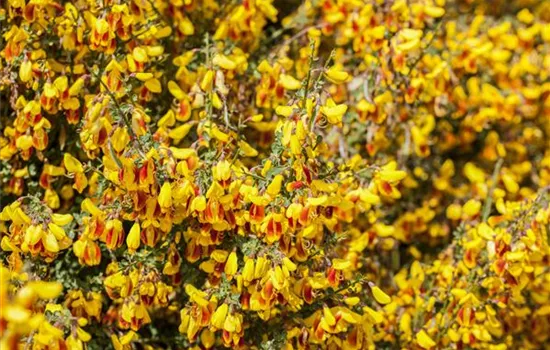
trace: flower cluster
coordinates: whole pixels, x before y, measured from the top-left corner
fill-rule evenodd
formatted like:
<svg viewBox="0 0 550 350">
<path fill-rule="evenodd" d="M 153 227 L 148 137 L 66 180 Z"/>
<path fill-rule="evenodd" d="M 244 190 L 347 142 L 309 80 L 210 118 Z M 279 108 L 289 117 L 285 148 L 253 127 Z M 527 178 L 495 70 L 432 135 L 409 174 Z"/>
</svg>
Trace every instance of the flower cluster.
<svg viewBox="0 0 550 350">
<path fill-rule="evenodd" d="M 7 349 L 145 349 L 178 348 L 205 349 L 396 349 L 538 349 L 550 344 L 550 2 L 514 1 L 497 11 L 481 2 L 441 0 L 350 1 L 208 0 L 7 0 L 0 12 L 0 259 L 0 346 Z"/>
</svg>

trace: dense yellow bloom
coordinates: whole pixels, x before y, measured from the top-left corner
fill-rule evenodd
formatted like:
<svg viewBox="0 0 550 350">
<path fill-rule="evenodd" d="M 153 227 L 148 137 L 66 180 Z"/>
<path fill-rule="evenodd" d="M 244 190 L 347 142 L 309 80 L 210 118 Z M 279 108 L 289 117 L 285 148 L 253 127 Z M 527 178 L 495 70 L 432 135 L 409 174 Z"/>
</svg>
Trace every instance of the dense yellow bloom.
<svg viewBox="0 0 550 350">
<path fill-rule="evenodd" d="M 547 1 L 477 2 L 457 0 L 365 1 L 181 0 L 119 1 L 7 0 L 0 11 L 0 259 L 0 346 L 4 348 L 61 349 L 112 348 L 268 349 L 539 349 L 550 343 L 549 203 L 550 169 L 550 6 Z"/>
</svg>

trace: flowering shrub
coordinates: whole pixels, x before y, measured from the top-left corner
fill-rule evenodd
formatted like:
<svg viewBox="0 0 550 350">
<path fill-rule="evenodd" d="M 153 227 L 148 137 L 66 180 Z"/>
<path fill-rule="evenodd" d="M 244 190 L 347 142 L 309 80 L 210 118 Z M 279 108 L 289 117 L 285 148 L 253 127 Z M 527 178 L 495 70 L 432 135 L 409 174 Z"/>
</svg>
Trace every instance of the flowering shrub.
<svg viewBox="0 0 550 350">
<path fill-rule="evenodd" d="M 3 349 L 161 349 L 165 348 L 306 349 L 540 349 L 550 345 L 550 3 L 546 1 L 486 2 L 431 0 L 362 1 L 358 0 L 244 0 L 240 1 L 190 0 L 5 0 L 0 11 L 0 184 L 1 188 L 0 345 Z"/>
</svg>

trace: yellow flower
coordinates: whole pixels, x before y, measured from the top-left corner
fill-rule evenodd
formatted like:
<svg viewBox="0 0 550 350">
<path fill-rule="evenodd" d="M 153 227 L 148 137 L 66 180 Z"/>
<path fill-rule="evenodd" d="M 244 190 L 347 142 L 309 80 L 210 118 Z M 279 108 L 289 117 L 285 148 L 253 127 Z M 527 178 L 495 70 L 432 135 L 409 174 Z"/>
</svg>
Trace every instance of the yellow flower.
<svg viewBox="0 0 550 350">
<path fill-rule="evenodd" d="M 385 293 L 378 287 L 374 285 L 371 285 L 371 291 L 376 301 L 381 304 L 389 304 L 391 301 L 391 297 L 389 296 Z"/>
<path fill-rule="evenodd" d="M 327 121 L 331 124 L 336 125 L 342 123 L 342 118 L 346 112 L 348 107 L 346 105 L 342 104 L 337 105 L 332 99 L 329 99 L 325 105 L 320 108 L 321 112 L 327 117 Z"/>
<path fill-rule="evenodd" d="M 230 59 L 226 56 L 222 54 L 216 54 L 212 60 L 213 64 L 227 70 L 234 70 L 237 66 L 235 62 Z"/>
<path fill-rule="evenodd" d="M 159 80 L 155 78 L 154 78 L 147 80 L 145 83 L 145 87 L 150 91 L 154 93 L 158 93 L 162 92 L 162 86 Z"/>
<path fill-rule="evenodd" d="M 333 66 L 325 72 L 325 74 L 328 80 L 336 84 L 340 84 L 345 82 L 349 79 L 349 75 L 348 73 Z"/>
<path fill-rule="evenodd" d="M 435 6 L 427 6 L 424 8 L 424 12 L 429 16 L 434 18 L 438 18 L 444 15 L 445 14 L 445 10 L 443 8 Z"/>
<path fill-rule="evenodd" d="M 134 59 L 139 62 L 141 63 L 146 62 L 148 61 L 148 57 L 147 53 L 145 49 L 141 47 L 135 47 L 133 50 L 132 54 Z"/>
<path fill-rule="evenodd" d="M 186 137 L 186 136 L 189 132 L 193 126 L 193 124 L 189 123 L 185 124 L 183 124 L 173 129 L 169 132 L 169 137 L 178 141 Z"/>
<path fill-rule="evenodd" d="M 16 141 L 16 144 L 17 148 L 22 150 L 25 151 L 31 148 L 33 144 L 32 136 L 28 135 L 23 135 L 19 137 L 18 137 Z"/>
<path fill-rule="evenodd" d="M 459 206 L 461 205 L 455 203 L 448 206 L 446 210 L 446 217 L 452 220 L 458 220 L 461 218 L 462 214 L 462 206 Z"/>
<path fill-rule="evenodd" d="M 19 76 L 21 80 L 21 81 L 26 82 L 30 81 L 32 78 L 32 62 L 28 60 L 24 60 L 21 64 L 19 71 Z"/>
<path fill-rule="evenodd" d="M 224 271 L 227 277 L 231 279 L 233 275 L 237 272 L 238 266 L 238 259 L 235 251 L 231 252 L 225 263 Z"/>
<path fill-rule="evenodd" d="M 28 283 L 28 286 L 37 294 L 39 298 L 44 300 L 53 299 L 57 298 L 61 293 L 63 291 L 63 287 L 61 283 L 55 282 L 34 281 Z"/>
<path fill-rule="evenodd" d="M 425 349 L 430 349 L 436 346 L 436 344 L 429 336 L 424 330 L 419 330 L 421 331 L 416 334 L 416 340 L 419 346 L 420 346 Z"/>
<path fill-rule="evenodd" d="M 170 183 L 165 181 L 161 188 L 160 192 L 158 196 L 158 202 L 161 207 L 162 208 L 167 209 L 172 207 L 172 188 Z"/>
<path fill-rule="evenodd" d="M 276 114 L 281 115 L 286 117 L 290 117 L 292 114 L 294 110 L 294 106 L 277 106 L 275 110 Z"/>
<path fill-rule="evenodd" d="M 472 217 L 480 213 L 481 207 L 481 202 L 478 202 L 480 201 L 474 199 L 470 199 L 463 205 L 462 209 L 463 213 L 469 217 Z"/>
<path fill-rule="evenodd" d="M 280 78 L 280 82 L 283 87 L 288 90 L 297 90 L 301 88 L 301 82 L 293 77 L 289 75 L 283 74 L 281 74 Z"/>
<path fill-rule="evenodd" d="M 131 253 L 135 252 L 139 247 L 140 245 L 140 234 L 141 232 L 139 223 L 136 222 L 132 227 L 126 239 L 126 241 L 128 248 Z"/>
<path fill-rule="evenodd" d="M 206 92 L 210 92 L 212 88 L 213 85 L 214 73 L 212 70 L 208 70 L 205 74 L 201 82 L 200 86 L 202 90 Z"/>
<path fill-rule="evenodd" d="M 82 164 L 74 157 L 70 154 L 65 152 L 64 156 L 63 161 L 65 168 L 68 172 L 75 173 L 82 173 L 84 170 Z"/>
<path fill-rule="evenodd" d="M 396 46 L 397 51 L 407 52 L 416 49 L 420 47 L 420 41 L 422 34 L 422 30 L 406 28 L 398 32 L 397 36 L 401 42 Z"/>
<path fill-rule="evenodd" d="M 218 329 L 223 329 L 224 327 L 224 323 L 227 317 L 228 309 L 229 309 L 227 304 L 223 303 L 216 310 L 213 314 L 211 320 L 211 322 L 212 326 Z"/>
<path fill-rule="evenodd" d="M 191 207 L 190 207 L 192 211 L 196 211 L 201 212 L 205 210 L 206 208 L 206 199 L 205 197 L 201 195 L 194 198 L 191 204 Z"/>
<path fill-rule="evenodd" d="M 239 315 L 232 314 L 228 314 L 225 320 L 224 324 L 223 329 L 228 332 L 234 332 L 239 333 L 241 330 L 242 325 L 241 322 L 241 317 L 239 317 Z"/>
</svg>

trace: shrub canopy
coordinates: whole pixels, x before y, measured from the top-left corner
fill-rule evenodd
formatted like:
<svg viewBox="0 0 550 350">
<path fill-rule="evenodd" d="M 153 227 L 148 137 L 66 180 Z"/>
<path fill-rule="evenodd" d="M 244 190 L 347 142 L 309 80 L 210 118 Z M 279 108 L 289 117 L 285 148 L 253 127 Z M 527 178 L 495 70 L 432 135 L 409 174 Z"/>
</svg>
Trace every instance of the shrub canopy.
<svg viewBox="0 0 550 350">
<path fill-rule="evenodd" d="M 0 346 L 4 349 L 159 349 L 163 348 L 308 349 L 539 349 L 550 345 L 550 24 L 550 1 L 483 2 L 432 0 L 361 1 L 357 0 L 169 0 L 5 0 L 0 11 L 0 238 Z"/>
</svg>

